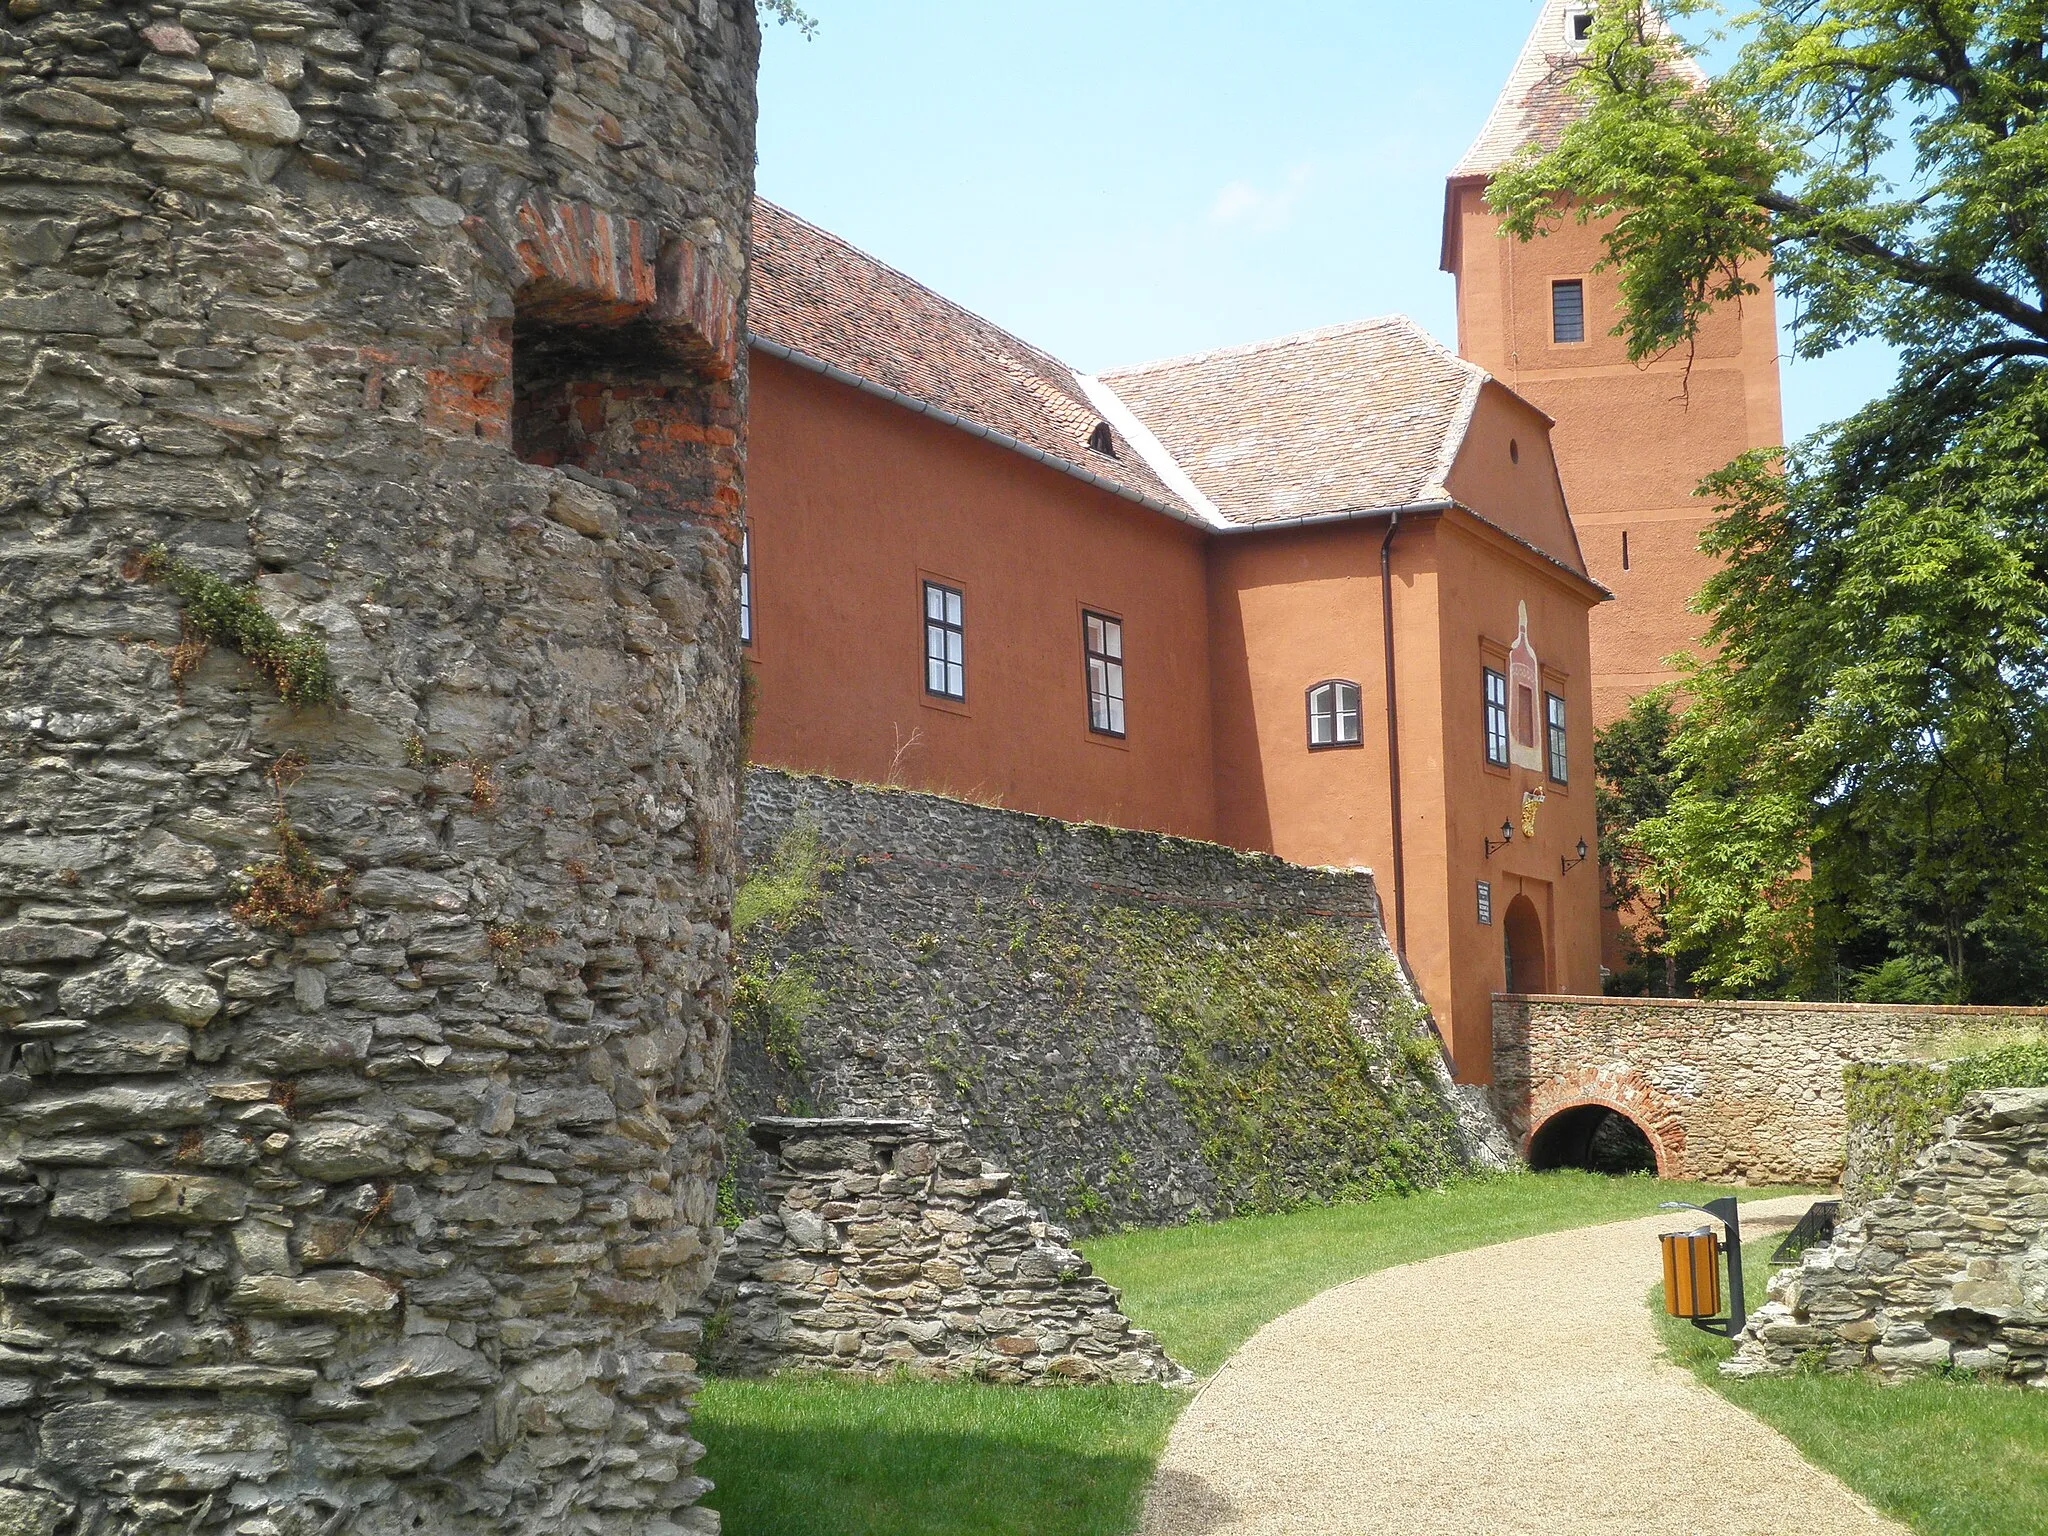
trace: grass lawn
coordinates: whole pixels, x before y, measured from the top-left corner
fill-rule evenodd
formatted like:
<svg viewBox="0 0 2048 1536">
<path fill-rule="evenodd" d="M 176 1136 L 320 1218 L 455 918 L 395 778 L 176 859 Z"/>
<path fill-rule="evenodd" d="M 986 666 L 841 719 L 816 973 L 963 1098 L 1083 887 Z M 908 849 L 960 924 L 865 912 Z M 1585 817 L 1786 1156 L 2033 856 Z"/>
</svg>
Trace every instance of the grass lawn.
<svg viewBox="0 0 2048 1536">
<path fill-rule="evenodd" d="M 711 1448 L 699 1470 L 720 1485 L 704 1502 L 723 1513 L 726 1536 L 1117 1536 L 1132 1529 L 1153 1465 L 1188 1394 L 1157 1388 L 1102 1387 L 1022 1390 L 974 1385 L 783 1378 L 775 1381 L 709 1381 L 699 1401 L 695 1433 Z M 1416 1196 L 1094 1239 L 1081 1246 L 1100 1273 L 1124 1290 L 1125 1309 L 1141 1325 L 1155 1330 L 1176 1358 L 1206 1376 L 1259 1327 L 1332 1285 L 1391 1266 L 1539 1233 L 1651 1214 L 1661 1199 L 1703 1200 L 1727 1191 L 1651 1180 L 1564 1173 L 1475 1179 Z"/>
<path fill-rule="evenodd" d="M 1732 1353 L 1729 1343 L 1664 1314 L 1661 1285 L 1650 1295 L 1669 1351 L 1709 1386 L 1779 1431 L 1813 1464 L 1835 1475 L 1878 1508 L 1925 1536 L 2048 1536 L 2048 1391 L 1932 1379 L 1886 1387 L 1867 1377 L 1805 1376 L 1759 1381 L 1727 1381 L 1714 1368 Z M 1754 1307 L 1765 1300 L 1773 1236 L 1744 1253 L 1748 1295 Z"/>
</svg>

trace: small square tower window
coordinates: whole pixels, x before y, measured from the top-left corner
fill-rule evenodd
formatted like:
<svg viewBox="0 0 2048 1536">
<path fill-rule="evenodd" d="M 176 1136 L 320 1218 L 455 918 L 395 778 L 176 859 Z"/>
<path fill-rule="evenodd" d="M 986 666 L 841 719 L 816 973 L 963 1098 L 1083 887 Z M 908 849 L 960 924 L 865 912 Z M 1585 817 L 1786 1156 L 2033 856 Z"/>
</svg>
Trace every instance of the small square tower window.
<svg viewBox="0 0 2048 1536">
<path fill-rule="evenodd" d="M 1585 321 L 1583 281 L 1575 279 L 1552 282 L 1553 340 L 1557 343 L 1578 343 L 1585 341 Z"/>
<path fill-rule="evenodd" d="M 1594 11 L 1590 8 L 1575 8 L 1567 13 L 1567 40 L 1575 50 L 1584 50 L 1590 39 L 1594 22 Z"/>
</svg>

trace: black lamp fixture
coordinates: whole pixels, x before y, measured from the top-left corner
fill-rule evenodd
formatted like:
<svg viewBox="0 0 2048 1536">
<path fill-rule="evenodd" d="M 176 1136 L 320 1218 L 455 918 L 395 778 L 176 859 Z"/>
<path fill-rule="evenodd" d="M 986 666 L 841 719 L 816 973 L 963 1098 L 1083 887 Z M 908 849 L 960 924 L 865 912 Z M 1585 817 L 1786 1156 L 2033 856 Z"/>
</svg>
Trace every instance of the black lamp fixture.
<svg viewBox="0 0 2048 1536">
<path fill-rule="evenodd" d="M 1490 859 L 1494 853 L 1506 847 L 1513 840 L 1514 830 L 1511 820 L 1504 820 L 1500 828 L 1501 836 L 1497 842 L 1489 838 L 1483 839 L 1485 847 L 1485 858 Z"/>
<path fill-rule="evenodd" d="M 1568 873 L 1577 865 L 1585 862 L 1589 855 L 1588 845 L 1582 837 L 1576 844 L 1576 857 L 1567 857 L 1561 856 L 1561 873 Z"/>
</svg>

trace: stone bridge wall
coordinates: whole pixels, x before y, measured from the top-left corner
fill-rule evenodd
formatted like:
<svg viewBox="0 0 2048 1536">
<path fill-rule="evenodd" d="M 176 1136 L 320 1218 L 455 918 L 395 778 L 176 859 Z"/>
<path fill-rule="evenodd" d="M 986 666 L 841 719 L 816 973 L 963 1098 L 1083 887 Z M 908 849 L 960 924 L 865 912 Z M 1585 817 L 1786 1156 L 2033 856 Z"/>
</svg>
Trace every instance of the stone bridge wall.
<svg viewBox="0 0 2048 1536">
<path fill-rule="evenodd" d="M 0 1531 L 300 1536 L 710 1530 L 687 1412 L 721 1152 L 737 744 L 736 532 L 745 390 L 738 371 L 758 33 L 752 0 L 197 0 L 149 5 L 17 0 L 0 23 L 0 1308 Z"/>
<path fill-rule="evenodd" d="M 1621 997 L 1501 996 L 1494 1003 L 1494 1105 L 1525 1153 L 1533 1135 L 1552 1116 L 1578 1105 L 1600 1104 L 1623 1112 L 1649 1135 L 1663 1176 L 1754 1183 L 1833 1183 L 1843 1168 L 1847 1128 L 1842 1071 L 1853 1061 L 1912 1053 L 1929 1042 L 2017 1017 L 2034 1024 L 2048 1018 L 2048 1009 L 1938 1008 L 1900 1005 L 1733 1002 Z"/>
</svg>

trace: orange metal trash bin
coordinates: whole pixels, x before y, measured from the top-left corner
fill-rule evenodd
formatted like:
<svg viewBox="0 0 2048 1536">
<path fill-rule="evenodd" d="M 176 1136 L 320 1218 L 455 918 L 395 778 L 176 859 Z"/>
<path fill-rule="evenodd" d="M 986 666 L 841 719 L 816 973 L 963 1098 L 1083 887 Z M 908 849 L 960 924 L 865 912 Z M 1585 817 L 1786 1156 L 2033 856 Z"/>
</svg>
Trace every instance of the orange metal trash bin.
<svg viewBox="0 0 2048 1536">
<path fill-rule="evenodd" d="M 1711 1229 L 1703 1227 L 1694 1231 L 1662 1234 L 1662 1243 L 1666 1307 L 1671 1316 L 1686 1318 L 1712 1318 L 1719 1314 L 1721 1307 L 1720 1266 L 1720 1242 Z"/>
</svg>

